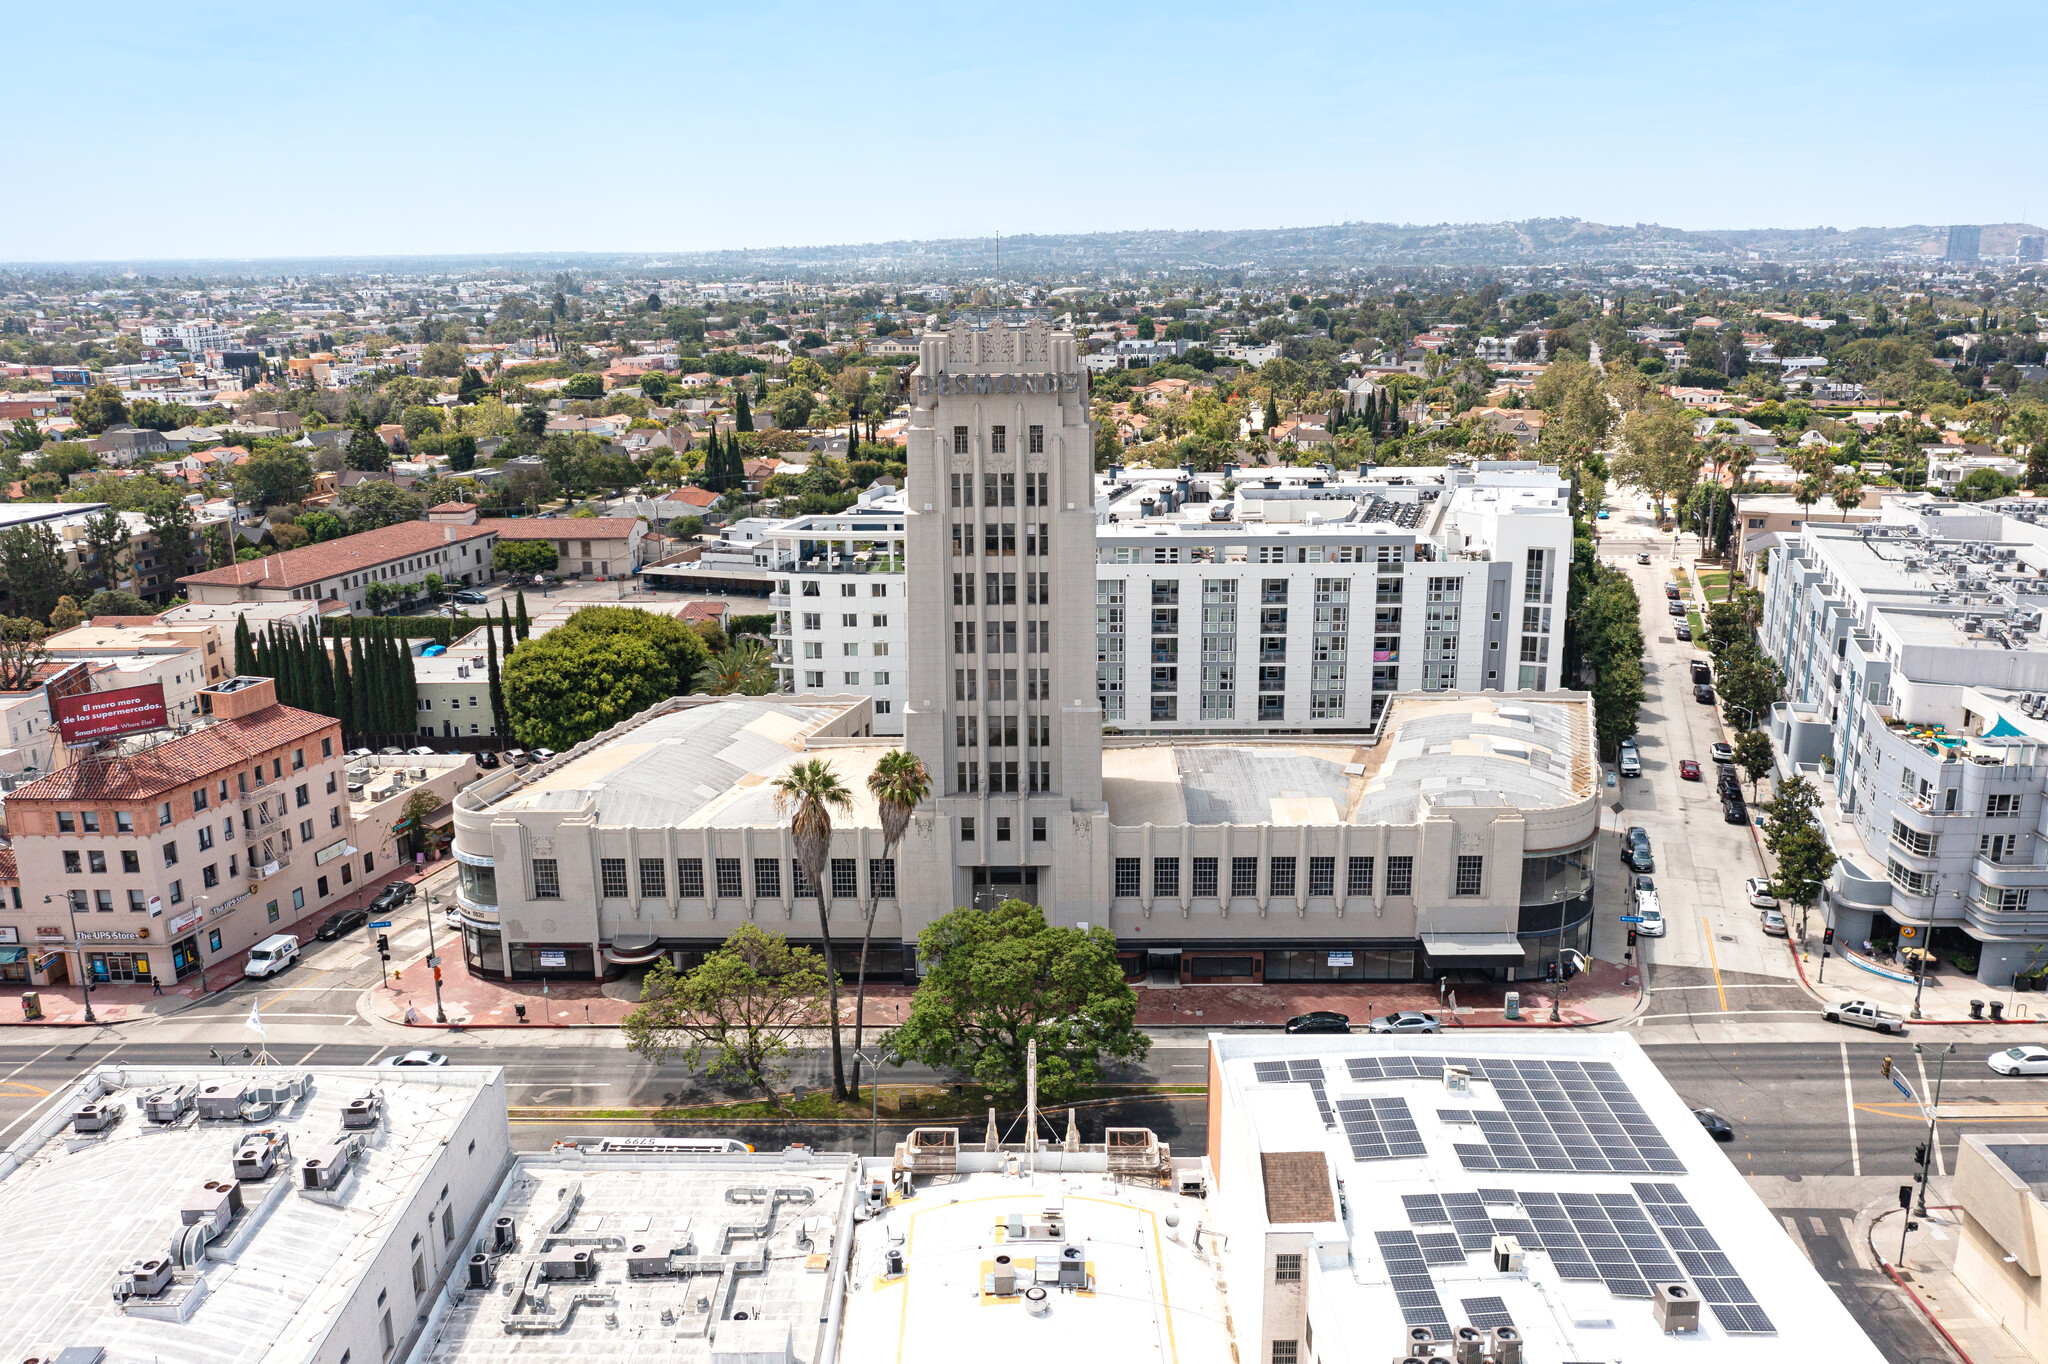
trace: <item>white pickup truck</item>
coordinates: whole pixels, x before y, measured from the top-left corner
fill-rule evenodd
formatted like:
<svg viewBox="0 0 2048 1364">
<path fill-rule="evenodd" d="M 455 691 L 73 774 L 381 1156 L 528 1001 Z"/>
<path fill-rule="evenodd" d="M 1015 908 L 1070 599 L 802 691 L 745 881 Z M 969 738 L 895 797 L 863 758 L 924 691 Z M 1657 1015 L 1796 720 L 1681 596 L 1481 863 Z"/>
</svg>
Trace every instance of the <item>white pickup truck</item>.
<svg viewBox="0 0 2048 1364">
<path fill-rule="evenodd" d="M 1824 1020 L 1873 1029 L 1882 1033 L 1902 1035 L 1906 1032 L 1906 1021 L 1897 1013 L 1884 1010 L 1868 1000 L 1855 999 L 1827 1004 L 1821 1012 Z"/>
</svg>

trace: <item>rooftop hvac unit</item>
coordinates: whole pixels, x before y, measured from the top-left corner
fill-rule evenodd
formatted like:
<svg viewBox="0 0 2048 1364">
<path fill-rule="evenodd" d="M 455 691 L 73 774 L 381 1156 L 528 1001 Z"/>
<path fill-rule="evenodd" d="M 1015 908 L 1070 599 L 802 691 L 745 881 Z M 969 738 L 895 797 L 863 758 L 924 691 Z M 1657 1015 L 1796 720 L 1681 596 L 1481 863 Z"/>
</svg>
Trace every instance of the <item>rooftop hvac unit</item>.
<svg viewBox="0 0 2048 1364">
<path fill-rule="evenodd" d="M 116 1301 L 121 1301 L 134 1297 L 156 1297 L 168 1290 L 172 1283 L 172 1265 L 167 1257 L 150 1257 L 133 1261 L 123 1266 L 116 1279 L 113 1294 Z"/>
<path fill-rule="evenodd" d="M 427 779 L 428 773 L 424 767 L 415 767 L 406 770 L 407 778 L 414 781 L 423 781 Z"/>
<path fill-rule="evenodd" d="M 269 1177 L 278 1158 L 288 1150 L 288 1143 L 283 1134 L 273 1129 L 245 1135 L 236 1147 L 233 1164 L 235 1177 L 244 1182 L 261 1180 Z"/>
<path fill-rule="evenodd" d="M 195 1107 L 197 1085 L 181 1084 L 158 1089 L 147 1095 L 144 1102 L 144 1112 L 149 1121 L 162 1124 L 173 1123 Z"/>
<path fill-rule="evenodd" d="M 1410 1326 L 1405 1329 L 1403 1350 L 1406 1356 L 1428 1356 L 1435 1352 L 1436 1337 L 1433 1329 L 1427 1326 Z"/>
<path fill-rule="evenodd" d="M 1082 1245 L 1070 1244 L 1063 1247 L 1060 1257 L 1057 1283 L 1062 1287 L 1085 1288 L 1087 1284 L 1085 1249 Z"/>
<path fill-rule="evenodd" d="M 547 1255 L 539 1261 L 541 1279 L 548 1281 L 576 1281 L 594 1279 L 598 1262 L 588 1249 L 571 1250 L 564 1250 Z"/>
<path fill-rule="evenodd" d="M 1524 1262 L 1524 1250 L 1516 1237 L 1503 1235 L 1498 1235 L 1492 1238 L 1491 1250 L 1494 1267 L 1499 1273 L 1521 1273 Z"/>
<path fill-rule="evenodd" d="M 1454 1331 L 1452 1344 L 1454 1364 L 1483 1364 L 1488 1338 L 1486 1332 L 1469 1325 L 1459 1327 Z"/>
<path fill-rule="evenodd" d="M 516 1250 L 518 1241 L 516 1222 L 511 1216 L 500 1216 L 494 1220 L 492 1227 L 492 1252 L 501 1255 Z"/>
<path fill-rule="evenodd" d="M 1700 1323 L 1700 1299 L 1685 1283 L 1658 1283 L 1653 1286 L 1653 1315 L 1659 1329 L 1666 1333 L 1698 1331 Z"/>
<path fill-rule="evenodd" d="M 349 1144 L 338 1142 L 321 1148 L 308 1156 L 302 1166 L 303 1188 L 310 1190 L 331 1190 L 339 1186 L 346 1175 L 352 1160 L 353 1149 Z"/>
<path fill-rule="evenodd" d="M 246 1084 L 235 1082 L 215 1082 L 202 1085 L 199 1089 L 196 1100 L 197 1115 L 204 1120 L 237 1120 L 247 1089 Z"/>
<path fill-rule="evenodd" d="M 121 1105 L 97 1101 L 93 1101 L 80 1106 L 73 1114 L 72 1126 L 75 1133 L 84 1134 L 108 1131 L 120 1121 L 123 1111 Z"/>
<path fill-rule="evenodd" d="M 381 1114 L 382 1100 L 380 1095 L 373 1092 L 351 1099 L 344 1106 L 342 1114 L 343 1129 L 364 1129 L 377 1127 Z"/>
<path fill-rule="evenodd" d="M 1491 1332 L 1492 1344 L 1489 1355 L 1494 1364 L 1521 1364 L 1523 1339 L 1519 1331 L 1511 1326 L 1495 1327 Z"/>
<path fill-rule="evenodd" d="M 181 1223 L 186 1226 L 205 1224 L 212 1226 L 216 1233 L 225 1228 L 244 1207 L 239 1183 L 233 1180 L 208 1180 L 186 1198 L 180 1206 Z"/>
<path fill-rule="evenodd" d="M 473 1290 L 489 1290 L 493 1285 L 495 1274 L 495 1265 L 490 1256 L 483 1252 L 475 1252 L 467 1260 L 467 1286 Z"/>
<path fill-rule="evenodd" d="M 644 1243 L 632 1245 L 628 1250 L 627 1261 L 627 1275 L 633 1278 L 645 1278 L 664 1277 L 671 1273 L 671 1256 L 674 1252 L 667 1248 L 657 1250 Z"/>
</svg>

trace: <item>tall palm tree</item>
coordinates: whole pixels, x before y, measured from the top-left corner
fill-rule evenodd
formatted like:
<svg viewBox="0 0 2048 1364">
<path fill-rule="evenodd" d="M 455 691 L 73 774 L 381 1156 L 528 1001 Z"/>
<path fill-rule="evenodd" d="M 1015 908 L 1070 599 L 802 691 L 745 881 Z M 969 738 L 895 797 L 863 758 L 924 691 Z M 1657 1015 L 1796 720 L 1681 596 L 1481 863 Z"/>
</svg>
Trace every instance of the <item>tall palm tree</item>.
<svg viewBox="0 0 2048 1364">
<path fill-rule="evenodd" d="M 1841 512 L 1844 523 L 1848 511 L 1860 505 L 1864 488 L 1864 482 L 1860 474 L 1854 470 L 1838 475 L 1831 486 L 1830 497 Z"/>
<path fill-rule="evenodd" d="M 884 755 L 871 772 L 866 783 L 877 803 L 883 838 L 883 861 L 891 861 L 917 805 L 929 796 L 931 785 L 928 771 L 922 760 L 908 750 L 896 749 Z M 859 1051 L 862 1044 L 867 961 L 873 925 L 878 911 L 879 901 L 871 873 L 859 963 L 854 1044 L 856 1054 L 854 1090 L 857 1095 L 859 1080 Z"/>
<path fill-rule="evenodd" d="M 811 883 L 817 900 L 830 995 L 834 1099 L 847 1099 L 839 1017 L 839 993 L 829 921 L 827 876 L 833 831 L 832 809 L 849 810 L 854 796 L 826 761 L 812 758 L 787 770 L 772 781 L 776 814 L 789 816 L 797 860 Z"/>
</svg>

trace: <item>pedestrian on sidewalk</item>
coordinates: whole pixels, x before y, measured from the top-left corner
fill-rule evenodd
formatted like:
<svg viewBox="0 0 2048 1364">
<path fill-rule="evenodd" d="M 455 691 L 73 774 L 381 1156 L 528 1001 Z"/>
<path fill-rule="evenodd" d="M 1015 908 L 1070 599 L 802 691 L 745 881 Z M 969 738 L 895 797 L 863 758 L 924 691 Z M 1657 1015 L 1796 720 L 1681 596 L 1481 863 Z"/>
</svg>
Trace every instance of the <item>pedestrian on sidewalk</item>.
<svg viewBox="0 0 2048 1364">
<path fill-rule="evenodd" d="M 160 997 L 163 993 L 160 976 L 152 973 L 151 979 L 152 989 L 152 994 Z"/>
</svg>

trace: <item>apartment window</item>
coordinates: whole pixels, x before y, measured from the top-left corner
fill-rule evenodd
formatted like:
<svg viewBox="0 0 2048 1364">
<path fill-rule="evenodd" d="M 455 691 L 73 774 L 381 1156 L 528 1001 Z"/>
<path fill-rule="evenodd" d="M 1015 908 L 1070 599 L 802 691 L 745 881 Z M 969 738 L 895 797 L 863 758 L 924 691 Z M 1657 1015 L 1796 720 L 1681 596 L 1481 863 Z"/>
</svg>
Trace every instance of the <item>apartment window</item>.
<svg viewBox="0 0 2048 1364">
<path fill-rule="evenodd" d="M 1301 1281 L 1302 1275 L 1303 1256 L 1299 1254 L 1278 1254 L 1275 1256 L 1273 1280 L 1277 1283 L 1292 1283 Z"/>
<path fill-rule="evenodd" d="M 1153 858 L 1153 894 L 1157 897 L 1177 897 L 1180 889 L 1180 858 Z"/>
<path fill-rule="evenodd" d="M 1371 857 L 1350 857 L 1348 861 L 1347 876 L 1347 895 L 1371 896 L 1373 890 L 1375 859 Z"/>
<path fill-rule="evenodd" d="M 133 833 L 133 818 L 131 812 L 121 811 L 115 814 L 116 833 Z"/>
<path fill-rule="evenodd" d="M 1299 1364 L 1299 1342 L 1294 1340 L 1276 1340 L 1272 1342 L 1271 1364 Z"/>
<path fill-rule="evenodd" d="M 72 889 L 67 892 L 70 913 L 75 915 L 89 913 L 90 899 L 86 889 Z"/>
<path fill-rule="evenodd" d="M 1142 859 L 1137 857 L 1119 857 L 1115 859 L 1114 878 L 1114 895 L 1118 898 L 1134 898 L 1140 895 Z"/>
<path fill-rule="evenodd" d="M 821 630 L 822 613 L 807 612 L 802 614 L 803 629 L 809 631 Z"/>
<path fill-rule="evenodd" d="M 1312 897 L 1325 897 L 1334 895 L 1335 867 L 1335 857 L 1310 857 L 1309 862 L 1309 881 L 1308 894 Z"/>
<path fill-rule="evenodd" d="M 1257 893 L 1258 861 L 1257 857 L 1233 857 L 1232 862 L 1232 872 L 1231 893 L 1233 897 L 1255 897 Z"/>
<path fill-rule="evenodd" d="M 178 855 L 177 844 L 173 841 L 161 845 L 165 867 L 170 867 L 178 864 Z"/>
<path fill-rule="evenodd" d="M 640 892 L 641 898 L 666 899 L 666 870 L 664 861 L 659 858 L 640 858 L 639 862 Z"/>
<path fill-rule="evenodd" d="M 62 853 L 64 869 L 66 873 L 75 875 L 82 874 L 81 854 L 74 850 L 67 850 Z"/>
<path fill-rule="evenodd" d="M 857 597 L 857 584 L 849 583 L 841 583 L 841 596 L 845 598 Z M 850 616 L 846 623 L 852 623 Z"/>
<path fill-rule="evenodd" d="M 413 1289 L 416 1300 L 424 1296 L 427 1285 L 427 1275 L 423 1256 L 416 1256 L 412 1265 L 412 1273 Z"/>
<path fill-rule="evenodd" d="M 388 1309 L 382 1313 L 380 1329 L 383 1357 L 387 1359 L 391 1356 L 395 1347 L 395 1338 L 391 1313 Z"/>
<path fill-rule="evenodd" d="M 849 858 L 842 859 L 834 858 L 830 864 L 831 894 L 834 899 L 855 900 L 859 895 L 857 881 L 858 860 Z"/>
<path fill-rule="evenodd" d="M 1006 453 L 1006 427 L 1002 425 L 993 425 L 990 430 L 990 453 L 995 454 L 1001 454 Z"/>
<path fill-rule="evenodd" d="M 80 813 L 83 831 L 89 833 L 100 833 L 100 822 L 97 812 L 88 811 Z"/>
<path fill-rule="evenodd" d="M 963 455 L 969 453 L 968 438 L 968 427 L 962 425 L 953 427 L 953 453 Z"/>
<path fill-rule="evenodd" d="M 779 860 L 772 858 L 755 858 L 753 862 L 755 895 L 757 899 L 781 899 L 781 876 Z"/>
<path fill-rule="evenodd" d="M 1413 856 L 1389 856 L 1388 861 L 1385 892 L 1386 896 L 1407 896 L 1412 894 Z"/>
<path fill-rule="evenodd" d="M 1032 817 L 1032 842 L 1047 842 L 1047 818 L 1042 816 Z"/>
<path fill-rule="evenodd" d="M 869 859 L 869 871 L 870 895 L 877 899 L 895 898 L 896 892 L 894 859 Z"/>
<path fill-rule="evenodd" d="M 175 905 L 182 903 L 184 899 L 182 888 L 182 880 L 174 879 L 169 883 L 167 900 L 170 904 Z"/>
<path fill-rule="evenodd" d="M 1891 858 L 1887 867 L 1888 877 L 1893 883 L 1909 893 L 1917 895 L 1927 895 L 1931 881 L 1930 874 L 1908 868 Z"/>
<path fill-rule="evenodd" d="M 704 898 L 703 862 L 701 858 L 679 858 L 677 864 L 678 897 L 683 898 Z"/>
<path fill-rule="evenodd" d="M 533 859 L 531 864 L 535 899 L 561 899 L 557 859 L 542 859 Z"/>
<path fill-rule="evenodd" d="M 1913 830 L 1895 817 L 1891 829 L 1891 841 L 1909 853 L 1924 857 L 1933 855 L 1938 843 L 1938 835 Z"/>
<path fill-rule="evenodd" d="M 739 858 L 717 858 L 715 867 L 718 897 L 723 898 L 741 898 L 744 894 L 742 883 L 742 864 Z"/>
<path fill-rule="evenodd" d="M 448 1204 L 443 1207 L 442 1220 L 442 1232 L 444 1246 L 452 1244 L 454 1232 L 454 1213 L 452 1204 Z"/>
<path fill-rule="evenodd" d="M 94 890 L 95 906 L 98 913 L 112 913 L 114 909 L 113 891 L 107 889 Z"/>
<path fill-rule="evenodd" d="M 2020 796 L 2016 793 L 2004 793 L 1988 796 L 1985 815 L 1992 818 L 2008 818 L 2017 817 L 2020 813 Z"/>
<path fill-rule="evenodd" d="M 1213 898 L 1217 896 L 1219 880 L 1219 859 L 1212 857 L 1196 857 L 1192 859 L 1191 894 L 1198 898 Z"/>
<path fill-rule="evenodd" d="M 1483 868 L 1483 856 L 1460 855 L 1456 861 L 1454 896 L 1474 897 L 1482 894 Z"/>
<path fill-rule="evenodd" d="M 1027 429 L 1027 453 L 1043 453 L 1044 447 L 1044 429 L 1042 425 L 1030 425 Z M 1045 476 L 1039 475 L 1040 479 Z"/>
<path fill-rule="evenodd" d="M 969 843 L 976 841 L 975 819 L 971 817 L 962 817 L 959 822 L 960 836 L 960 842 Z"/>
<path fill-rule="evenodd" d="M 310 791 L 307 785 L 301 784 L 296 787 L 294 793 L 295 804 L 298 808 L 302 808 L 310 804 Z"/>
<path fill-rule="evenodd" d="M 1269 894 L 1274 897 L 1292 897 L 1296 891 L 1297 859 L 1292 856 L 1274 856 L 1269 861 Z"/>
<path fill-rule="evenodd" d="M 195 814 L 206 811 L 209 807 L 208 794 L 204 788 L 194 789 L 191 795 L 192 807 Z"/>
<path fill-rule="evenodd" d="M 624 858 L 600 858 L 601 895 L 605 898 L 626 898 L 628 894 L 626 864 Z"/>
</svg>

